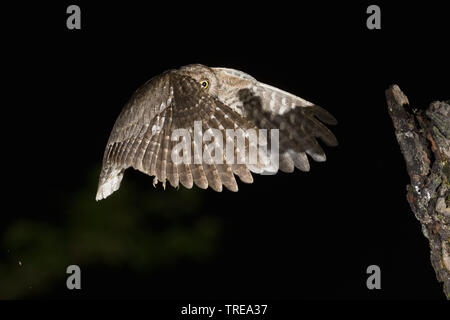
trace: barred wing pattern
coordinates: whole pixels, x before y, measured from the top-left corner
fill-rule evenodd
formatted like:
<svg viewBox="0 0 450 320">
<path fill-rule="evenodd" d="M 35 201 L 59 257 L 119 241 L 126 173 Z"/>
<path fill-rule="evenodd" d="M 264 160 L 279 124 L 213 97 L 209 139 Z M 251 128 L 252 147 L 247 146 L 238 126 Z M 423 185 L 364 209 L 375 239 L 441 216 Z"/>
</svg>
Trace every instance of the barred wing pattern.
<svg viewBox="0 0 450 320">
<path fill-rule="evenodd" d="M 210 68 L 200 65 L 189 65 L 176 70 L 171 70 L 151 79 L 135 92 L 120 114 L 113 128 L 105 150 L 96 199 L 104 199 L 119 188 L 125 170 L 130 167 L 154 177 L 153 184 L 161 183 L 165 189 L 167 180 L 174 187 L 178 187 L 180 183 L 187 188 L 192 188 L 193 184 L 203 189 L 210 187 L 214 190 L 220 192 L 224 186 L 231 191 L 238 191 L 235 174 L 245 183 L 253 183 L 252 172 L 261 173 L 265 167 L 258 162 L 256 166 L 245 164 L 228 164 L 223 158 L 221 163 L 212 162 L 195 162 L 192 153 L 190 163 L 175 164 L 171 159 L 171 153 L 178 141 L 171 141 L 172 130 L 183 128 L 188 129 L 194 145 L 193 128 L 194 121 L 201 121 L 203 132 L 210 128 L 219 129 L 225 138 L 225 129 L 280 129 L 280 170 L 291 173 L 295 167 L 305 171 L 309 171 L 308 153 L 315 161 L 325 161 L 325 155 L 315 138 L 318 137 L 328 145 L 337 145 L 336 137 L 315 117 L 326 123 L 334 124 L 335 120 L 327 111 L 304 100 L 273 87 L 258 82 L 250 76 L 237 70 L 221 68 Z M 209 89 L 205 90 L 200 83 L 202 79 L 208 79 Z M 206 151 L 204 157 L 212 159 L 212 155 Z M 207 150 L 204 141 L 201 150 Z"/>
<path fill-rule="evenodd" d="M 279 129 L 279 169 L 284 172 L 293 172 L 295 167 L 303 171 L 309 171 L 310 167 L 307 154 L 312 157 L 315 161 L 322 162 L 326 160 L 326 155 L 316 139 L 319 138 L 328 146 L 337 146 L 337 140 L 331 131 L 317 119 L 328 124 L 336 124 L 335 119 L 325 110 L 317 105 L 313 105 L 297 108 L 293 108 L 283 114 L 267 111 L 263 109 L 264 103 L 248 89 L 242 89 L 239 94 L 243 103 L 244 114 L 248 118 L 260 128 L 273 129 Z"/>
<path fill-rule="evenodd" d="M 295 167 L 303 171 L 309 171 L 310 167 L 307 154 L 316 161 L 321 162 L 326 161 L 326 155 L 318 143 L 316 138 L 318 138 L 328 146 L 337 146 L 338 142 L 333 134 L 322 122 L 332 125 L 338 124 L 336 119 L 327 111 L 321 107 L 294 95 L 258 81 L 249 75 L 237 70 L 225 68 L 215 68 L 221 73 L 235 79 L 232 83 L 241 82 L 241 87 L 226 101 L 239 111 L 238 112 L 251 121 L 259 128 L 270 129 L 274 128 L 279 129 L 279 169 L 284 172 L 293 172 Z M 242 81 L 247 81 L 243 86 Z"/>
</svg>

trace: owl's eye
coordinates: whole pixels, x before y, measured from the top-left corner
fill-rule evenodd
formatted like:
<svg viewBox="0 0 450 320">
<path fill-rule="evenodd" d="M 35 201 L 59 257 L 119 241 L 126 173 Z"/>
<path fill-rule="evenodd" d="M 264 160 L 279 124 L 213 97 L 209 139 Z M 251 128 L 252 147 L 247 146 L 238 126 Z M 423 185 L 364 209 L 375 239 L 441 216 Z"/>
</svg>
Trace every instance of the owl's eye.
<svg viewBox="0 0 450 320">
<path fill-rule="evenodd" d="M 206 80 L 202 80 L 200 83 L 202 88 L 205 89 L 209 86 L 209 82 Z"/>
</svg>

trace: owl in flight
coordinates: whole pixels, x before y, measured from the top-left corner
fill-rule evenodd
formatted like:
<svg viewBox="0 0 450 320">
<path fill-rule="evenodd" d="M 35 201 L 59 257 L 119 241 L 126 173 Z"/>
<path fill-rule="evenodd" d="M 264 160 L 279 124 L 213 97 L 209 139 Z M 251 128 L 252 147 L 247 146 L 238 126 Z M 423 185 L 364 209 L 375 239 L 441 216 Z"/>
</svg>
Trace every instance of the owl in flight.
<svg viewBox="0 0 450 320">
<path fill-rule="evenodd" d="M 284 172 L 293 172 L 295 167 L 303 171 L 309 171 L 310 167 L 307 155 L 316 161 L 322 162 L 326 160 L 325 154 L 315 138 L 318 138 L 328 146 L 337 146 L 337 141 L 334 135 L 323 123 L 333 125 L 337 123 L 334 117 L 322 108 L 297 96 L 260 82 L 244 72 L 227 68 L 211 68 L 198 63 L 167 71 L 149 80 L 134 93 L 116 120 L 105 149 L 96 200 L 104 199 L 119 188 L 125 170 L 131 167 L 153 177 L 153 185 L 161 182 L 164 188 L 167 180 L 174 188 L 181 184 L 190 189 L 194 183 L 200 188 L 205 189 L 209 187 L 221 193 L 223 186 L 232 191 L 238 191 L 235 174 L 245 183 L 253 183 L 252 173 L 260 173 L 264 172 L 264 165 L 245 163 L 228 163 L 224 161 L 217 161 L 181 163 L 172 161 L 171 153 L 178 142 L 170 138 L 175 129 L 186 128 L 191 135 L 195 120 L 201 124 L 202 130 L 217 129 L 224 132 L 228 129 L 278 129 L 278 169 Z M 246 148 L 250 148 L 247 141 Z"/>
</svg>

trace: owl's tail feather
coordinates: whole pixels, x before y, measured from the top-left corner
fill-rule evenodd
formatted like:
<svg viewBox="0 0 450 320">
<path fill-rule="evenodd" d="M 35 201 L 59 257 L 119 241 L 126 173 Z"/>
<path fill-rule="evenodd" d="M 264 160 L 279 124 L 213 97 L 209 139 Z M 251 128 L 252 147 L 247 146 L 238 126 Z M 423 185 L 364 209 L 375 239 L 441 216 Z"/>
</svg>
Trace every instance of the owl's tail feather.
<svg viewBox="0 0 450 320">
<path fill-rule="evenodd" d="M 100 176 L 98 188 L 96 196 L 96 200 L 98 201 L 106 198 L 114 192 L 118 190 L 123 177 L 124 172 L 124 168 L 102 168 L 102 172 Z"/>
</svg>

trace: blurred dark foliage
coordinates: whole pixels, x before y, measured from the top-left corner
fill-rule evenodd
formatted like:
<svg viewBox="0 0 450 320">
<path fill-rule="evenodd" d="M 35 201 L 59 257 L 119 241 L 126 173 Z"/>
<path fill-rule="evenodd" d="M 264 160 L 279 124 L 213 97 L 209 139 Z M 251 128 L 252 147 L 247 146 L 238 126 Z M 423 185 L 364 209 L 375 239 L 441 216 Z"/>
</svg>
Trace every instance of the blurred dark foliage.
<svg viewBox="0 0 450 320">
<path fill-rule="evenodd" d="M 14 221 L 2 236 L 0 249 L 5 253 L 5 260 L 0 262 L 1 283 L 0 288 L 0 298 L 29 298 L 52 289 L 57 283 L 64 284 L 68 275 L 63 272 L 71 264 L 81 265 L 82 269 L 94 266 L 105 268 L 120 268 L 125 267 L 132 272 L 141 273 L 151 273 L 155 268 L 177 263 L 177 261 L 189 259 L 202 261 L 212 254 L 220 228 L 220 221 L 212 215 L 198 216 L 202 194 L 197 190 L 176 189 L 160 190 L 150 190 L 136 187 L 131 180 L 126 182 L 118 194 L 106 201 L 96 202 L 93 197 L 93 189 L 96 185 L 100 168 L 91 168 L 86 183 L 86 187 L 71 194 L 60 214 L 61 221 L 55 222 L 39 219 L 28 219 L 20 218 Z"/>
</svg>

